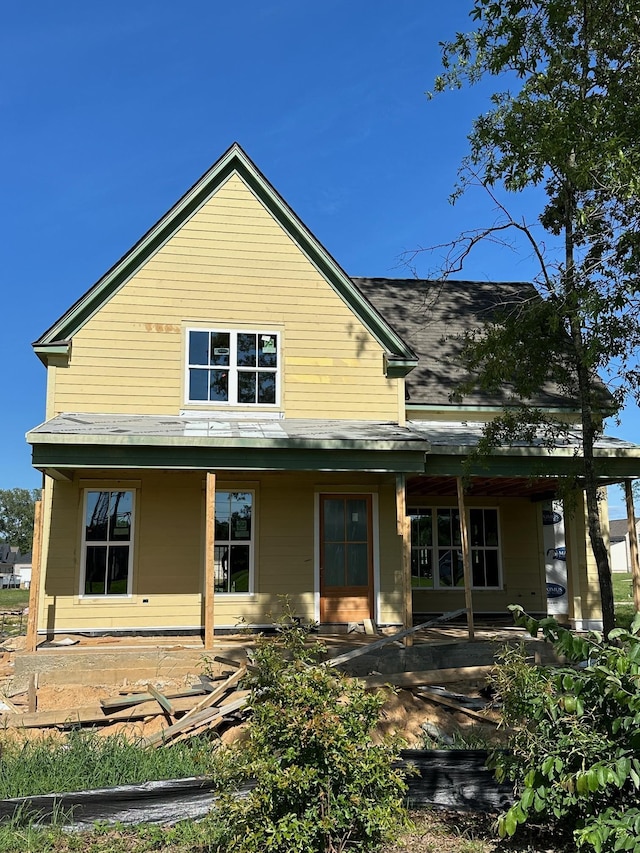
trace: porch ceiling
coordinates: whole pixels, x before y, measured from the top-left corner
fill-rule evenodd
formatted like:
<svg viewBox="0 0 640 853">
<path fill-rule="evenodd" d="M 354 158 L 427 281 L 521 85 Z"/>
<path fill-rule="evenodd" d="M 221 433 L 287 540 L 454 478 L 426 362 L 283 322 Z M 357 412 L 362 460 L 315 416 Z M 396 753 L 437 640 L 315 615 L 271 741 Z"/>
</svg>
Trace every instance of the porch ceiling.
<svg viewBox="0 0 640 853">
<path fill-rule="evenodd" d="M 557 480 L 553 478 L 493 477 L 472 477 L 466 482 L 465 495 L 472 497 L 525 497 L 535 500 L 551 499 L 555 494 L 557 489 Z M 412 476 L 407 479 L 407 500 L 408 504 L 413 498 L 432 497 L 457 497 L 456 479 L 452 477 L 430 476 Z"/>
</svg>

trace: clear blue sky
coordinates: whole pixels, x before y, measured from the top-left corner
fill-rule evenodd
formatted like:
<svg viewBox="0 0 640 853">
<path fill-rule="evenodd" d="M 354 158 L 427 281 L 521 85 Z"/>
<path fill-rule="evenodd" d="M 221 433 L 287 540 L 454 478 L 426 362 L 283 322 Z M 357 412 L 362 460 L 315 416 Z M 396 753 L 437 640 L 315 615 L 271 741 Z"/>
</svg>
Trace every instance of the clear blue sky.
<svg viewBox="0 0 640 853">
<path fill-rule="evenodd" d="M 429 102 L 425 95 L 439 69 L 438 42 L 469 26 L 467 0 L 443 4 L 414 0 L 238 0 L 233 4 L 199 0 L 112 0 L 108 4 L 77 0 L 27 0 L 5 6 L 0 37 L 1 180 L 0 305 L 5 354 L 0 383 L 0 488 L 40 486 L 40 475 L 31 468 L 24 432 L 44 420 L 45 371 L 29 345 L 120 257 L 233 142 L 237 140 L 312 231 L 351 275 L 409 276 L 402 253 L 453 239 L 462 229 L 486 224 L 495 219 L 489 202 L 479 194 L 451 207 L 448 202 L 472 118 L 487 108 L 487 87 L 447 94 Z M 474 279 L 526 279 L 534 270 L 530 256 L 487 246 L 470 259 L 463 277 Z M 635 406 L 608 432 L 640 441 L 640 421 Z M 419 255 L 415 271 L 426 278 L 437 270 L 438 257 Z M 519 211 L 517 198 L 508 200 L 512 211 Z"/>
</svg>

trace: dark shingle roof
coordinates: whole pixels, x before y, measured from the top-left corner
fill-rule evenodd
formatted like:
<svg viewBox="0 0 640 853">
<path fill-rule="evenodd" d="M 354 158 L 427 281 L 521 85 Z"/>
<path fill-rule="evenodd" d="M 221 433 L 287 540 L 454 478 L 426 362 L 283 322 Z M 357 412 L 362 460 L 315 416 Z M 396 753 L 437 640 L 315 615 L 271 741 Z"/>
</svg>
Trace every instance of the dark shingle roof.
<svg viewBox="0 0 640 853">
<path fill-rule="evenodd" d="M 537 294 L 532 284 L 517 282 L 501 282 L 441 281 L 410 279 L 366 278 L 355 277 L 353 281 L 389 323 L 419 356 L 419 364 L 407 377 L 408 405 L 452 405 L 450 396 L 466 375 L 460 356 L 461 346 L 460 335 L 475 328 L 479 329 L 497 308 L 527 299 Z M 558 386 L 548 384 L 530 403 L 537 406 L 576 408 Z M 464 396 L 463 405 L 501 406 L 509 402 L 509 388 L 505 387 L 504 392 L 494 393 L 476 391 Z"/>
<path fill-rule="evenodd" d="M 625 518 L 621 519 L 611 519 L 609 524 L 611 541 L 620 541 L 626 538 L 628 531 L 628 520 Z M 640 520 L 640 519 L 636 519 L 636 525 Z"/>
</svg>

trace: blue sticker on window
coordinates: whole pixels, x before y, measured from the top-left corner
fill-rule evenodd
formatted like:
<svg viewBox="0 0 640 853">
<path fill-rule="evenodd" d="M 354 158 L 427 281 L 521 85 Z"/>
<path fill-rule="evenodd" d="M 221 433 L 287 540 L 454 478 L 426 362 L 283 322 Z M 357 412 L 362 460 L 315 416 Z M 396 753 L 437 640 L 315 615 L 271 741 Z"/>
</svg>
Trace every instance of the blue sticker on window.
<svg viewBox="0 0 640 853">
<path fill-rule="evenodd" d="M 547 597 L 550 599 L 560 598 L 566 593 L 566 589 L 562 585 L 555 583 L 546 583 L 547 591 Z"/>
<path fill-rule="evenodd" d="M 554 525 L 559 523 L 563 520 L 561 514 L 555 511 L 544 509 L 542 512 L 542 517 L 543 525 Z"/>
<path fill-rule="evenodd" d="M 560 547 L 556 548 L 548 549 L 546 553 L 547 557 L 551 557 L 552 559 L 566 561 L 566 547 Z"/>
</svg>

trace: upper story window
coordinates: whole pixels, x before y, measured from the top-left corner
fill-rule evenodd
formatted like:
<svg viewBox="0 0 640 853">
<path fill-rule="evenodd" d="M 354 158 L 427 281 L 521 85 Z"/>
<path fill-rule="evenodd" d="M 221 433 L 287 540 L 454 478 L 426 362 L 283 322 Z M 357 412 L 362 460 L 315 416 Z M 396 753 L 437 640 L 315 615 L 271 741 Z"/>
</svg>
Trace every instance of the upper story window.
<svg viewBox="0 0 640 853">
<path fill-rule="evenodd" d="M 413 508 L 408 510 L 411 518 L 411 548 L 412 588 L 417 589 L 452 589 L 464 586 L 464 580 L 459 511 L 455 508 Z M 498 513 L 494 508 L 470 508 L 468 512 L 469 538 L 473 589 L 501 588 L 500 551 Z"/>
<path fill-rule="evenodd" d="M 189 329 L 187 343 L 187 402 L 192 403 L 218 403 L 234 405 L 277 405 L 279 401 L 279 334 L 274 332 L 200 329 Z"/>
</svg>

